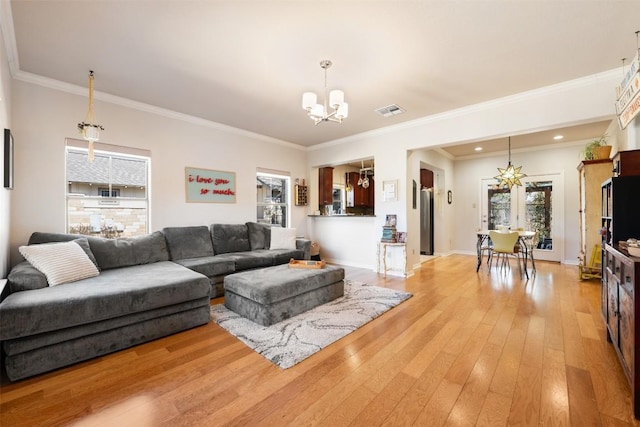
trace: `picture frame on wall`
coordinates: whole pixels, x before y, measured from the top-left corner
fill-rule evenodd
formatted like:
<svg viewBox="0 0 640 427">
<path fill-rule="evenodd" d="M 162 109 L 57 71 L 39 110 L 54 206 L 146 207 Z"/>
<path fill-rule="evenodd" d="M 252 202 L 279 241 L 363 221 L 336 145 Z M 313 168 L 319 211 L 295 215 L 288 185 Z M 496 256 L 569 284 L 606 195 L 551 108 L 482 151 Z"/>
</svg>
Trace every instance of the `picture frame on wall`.
<svg viewBox="0 0 640 427">
<path fill-rule="evenodd" d="M 13 136 L 10 130 L 5 128 L 4 131 L 4 148 L 3 152 L 4 164 L 4 188 L 11 190 L 14 185 L 14 143 Z"/>
<path fill-rule="evenodd" d="M 398 201 L 398 181 L 396 180 L 383 181 L 383 193 L 384 201 Z"/>
<path fill-rule="evenodd" d="M 192 167 L 185 167 L 186 202 L 191 203 L 236 203 L 236 179 L 235 172 L 205 169 Z"/>
</svg>

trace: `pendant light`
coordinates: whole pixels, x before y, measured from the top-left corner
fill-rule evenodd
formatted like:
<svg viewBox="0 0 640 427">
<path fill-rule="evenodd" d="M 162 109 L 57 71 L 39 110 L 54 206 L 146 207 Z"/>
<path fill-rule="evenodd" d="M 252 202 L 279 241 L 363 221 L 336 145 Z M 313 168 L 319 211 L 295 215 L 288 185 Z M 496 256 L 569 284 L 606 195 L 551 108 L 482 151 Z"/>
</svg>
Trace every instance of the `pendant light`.
<svg viewBox="0 0 640 427">
<path fill-rule="evenodd" d="M 89 142 L 88 147 L 88 158 L 91 163 L 94 159 L 94 142 L 99 140 L 100 131 L 105 129 L 100 125 L 94 123 L 93 100 L 93 92 L 94 72 L 90 69 L 88 87 L 89 92 L 88 95 L 88 110 L 86 115 L 84 121 L 77 124 L 78 131 L 82 134 L 83 138 Z"/>
<path fill-rule="evenodd" d="M 511 163 L 511 150 L 510 137 L 509 135 L 508 144 L 508 166 L 505 168 L 498 168 L 499 174 L 494 178 L 501 182 L 499 182 L 498 187 L 502 187 L 506 186 L 511 189 L 513 185 L 522 186 L 520 179 L 527 176 L 525 175 L 527 174 L 521 173 L 522 166 L 514 167 Z"/>
<path fill-rule="evenodd" d="M 324 104 L 318 103 L 317 95 L 312 92 L 307 92 L 303 93 L 302 104 L 302 108 L 307 111 L 307 115 L 314 121 L 315 125 L 324 122 L 330 122 L 342 123 L 343 119 L 348 118 L 348 104 L 344 100 L 344 92 L 340 90 L 333 90 L 329 92 L 327 85 L 327 69 L 332 66 L 331 60 L 324 60 L 320 62 L 321 69 L 324 69 Z"/>
</svg>

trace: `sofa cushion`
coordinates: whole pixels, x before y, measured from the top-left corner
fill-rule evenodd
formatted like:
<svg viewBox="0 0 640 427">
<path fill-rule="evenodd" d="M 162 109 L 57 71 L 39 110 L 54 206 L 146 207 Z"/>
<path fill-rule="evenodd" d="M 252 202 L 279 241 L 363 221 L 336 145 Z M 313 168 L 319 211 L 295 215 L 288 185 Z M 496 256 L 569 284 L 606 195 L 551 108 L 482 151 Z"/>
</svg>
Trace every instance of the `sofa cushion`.
<svg viewBox="0 0 640 427">
<path fill-rule="evenodd" d="M 7 276 L 9 288 L 9 293 L 13 293 L 28 290 L 39 289 L 48 287 L 48 284 L 46 276 L 27 261 L 23 261 L 12 268 L 8 276 Z"/>
<path fill-rule="evenodd" d="M 202 257 L 209 257 L 214 255 L 213 247 L 210 232 L 208 226 L 188 226 L 186 227 L 167 227 L 162 230 L 166 240 L 171 260 L 175 260 L 188 259 Z"/>
<path fill-rule="evenodd" d="M 264 224 L 253 222 L 247 222 L 246 225 L 248 229 L 249 238 L 251 250 L 265 249 L 269 249 L 270 247 L 271 228 L 269 224 Z"/>
<path fill-rule="evenodd" d="M 219 255 L 216 255 L 217 258 L 231 260 L 235 263 L 235 271 L 241 271 L 251 269 L 267 267 L 273 266 L 275 261 L 273 254 L 268 250 L 258 250 L 254 251 L 249 251 L 228 253 Z"/>
<path fill-rule="evenodd" d="M 211 232 L 214 250 L 215 255 L 236 252 L 251 251 L 251 246 L 249 240 L 249 235 L 247 227 L 245 224 L 211 224 Z"/>
<path fill-rule="evenodd" d="M 54 286 L 96 276 L 100 273 L 95 265 L 89 258 L 83 249 L 74 241 L 65 242 L 42 244 L 18 247 L 20 252 L 28 262 L 45 275 L 50 286 Z"/>
<path fill-rule="evenodd" d="M 277 249 L 275 250 L 271 250 L 269 251 L 274 259 L 273 265 L 288 264 L 291 259 L 300 260 L 304 259 L 304 249 Z"/>
<path fill-rule="evenodd" d="M 290 228 L 283 228 L 275 227 L 271 229 L 271 241 L 269 249 L 287 249 L 292 250 L 296 249 L 296 229 Z"/>
<path fill-rule="evenodd" d="M 235 272 L 235 260 L 228 258 L 224 258 L 217 256 L 210 256 L 208 257 L 202 257 L 186 259 L 174 260 L 174 262 L 204 275 L 210 278 Z"/>
<path fill-rule="evenodd" d="M 103 271 L 97 276 L 64 285 L 10 294 L 0 305 L 0 341 L 47 332 L 159 308 L 209 296 L 211 284 L 205 276 L 172 262 L 167 261 Z"/>
<path fill-rule="evenodd" d="M 100 267 L 104 270 L 137 265 L 149 264 L 162 261 L 169 261 L 169 256 L 164 235 L 158 231 L 151 234 L 137 237 L 116 239 L 96 238 L 89 239 L 90 246 Z"/>
</svg>

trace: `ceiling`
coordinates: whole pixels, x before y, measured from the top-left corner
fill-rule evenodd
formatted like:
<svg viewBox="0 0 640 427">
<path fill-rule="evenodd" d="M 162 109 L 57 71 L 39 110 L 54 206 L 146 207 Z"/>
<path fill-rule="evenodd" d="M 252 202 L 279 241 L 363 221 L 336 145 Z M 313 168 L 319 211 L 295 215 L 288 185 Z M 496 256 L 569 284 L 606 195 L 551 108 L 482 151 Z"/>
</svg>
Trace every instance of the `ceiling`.
<svg viewBox="0 0 640 427">
<path fill-rule="evenodd" d="M 266 1 L 166 0 L 18 1 L 10 1 L 18 58 L 9 58 L 18 70 L 86 88 L 88 71 L 95 70 L 95 90 L 245 130 L 307 147 L 465 106 L 617 68 L 623 57 L 631 58 L 637 46 L 635 33 L 640 27 L 640 1 L 513 1 L 509 0 L 469 1 L 432 0 L 428 1 Z M 319 62 L 329 58 L 334 64 L 328 71 L 328 89 L 343 89 L 350 115 L 342 124 L 325 123 L 315 126 L 301 108 L 301 94 L 312 90 L 322 98 L 324 75 Z M 406 113 L 385 119 L 373 110 L 393 104 L 406 108 Z M 463 146 L 445 148 L 454 156 L 468 155 Z M 589 138 L 602 134 L 602 124 L 586 129 Z M 96 108 L 97 121 L 108 129 L 115 124 L 100 122 L 100 110 Z M 525 136 L 513 138 L 513 144 L 525 143 Z M 504 140 L 496 142 L 505 150 Z"/>
</svg>

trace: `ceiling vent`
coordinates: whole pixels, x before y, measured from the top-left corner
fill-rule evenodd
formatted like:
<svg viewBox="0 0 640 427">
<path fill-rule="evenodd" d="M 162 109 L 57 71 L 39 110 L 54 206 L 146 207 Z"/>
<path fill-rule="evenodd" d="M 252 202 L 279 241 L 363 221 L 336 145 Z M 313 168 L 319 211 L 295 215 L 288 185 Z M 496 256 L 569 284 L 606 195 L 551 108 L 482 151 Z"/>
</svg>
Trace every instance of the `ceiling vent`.
<svg viewBox="0 0 640 427">
<path fill-rule="evenodd" d="M 395 104 L 391 104 L 391 105 L 377 109 L 375 111 L 384 117 L 390 117 L 401 114 L 405 112 L 405 110 L 399 106 Z"/>
</svg>

